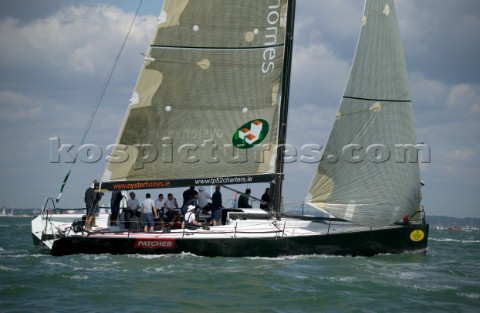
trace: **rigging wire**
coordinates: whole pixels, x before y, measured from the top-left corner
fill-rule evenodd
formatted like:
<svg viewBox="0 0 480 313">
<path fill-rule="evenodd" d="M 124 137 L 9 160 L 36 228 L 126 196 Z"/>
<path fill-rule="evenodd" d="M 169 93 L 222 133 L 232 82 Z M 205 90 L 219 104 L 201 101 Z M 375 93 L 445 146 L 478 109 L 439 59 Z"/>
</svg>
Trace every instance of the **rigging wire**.
<svg viewBox="0 0 480 313">
<path fill-rule="evenodd" d="M 81 147 L 85 141 L 99 107 L 103 99 L 116 67 L 125 46 L 128 38 L 133 27 L 143 1 L 144 0 L 140 0 L 131 24 L 125 37 L 118 53 L 114 61 L 101 90 L 98 97 L 93 110 L 86 127 L 81 140 L 80 145 Z M 68 172 L 64 179 L 61 187 L 60 192 L 56 199 L 56 202 L 59 202 L 64 188 L 78 156 L 78 150 Z"/>
</svg>

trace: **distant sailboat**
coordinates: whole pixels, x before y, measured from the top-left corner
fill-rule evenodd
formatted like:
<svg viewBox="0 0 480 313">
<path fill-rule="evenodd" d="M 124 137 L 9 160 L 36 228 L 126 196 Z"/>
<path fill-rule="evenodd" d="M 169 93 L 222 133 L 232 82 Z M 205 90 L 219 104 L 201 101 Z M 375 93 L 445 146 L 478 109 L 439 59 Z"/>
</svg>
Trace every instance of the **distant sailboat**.
<svg viewBox="0 0 480 313">
<path fill-rule="evenodd" d="M 458 231 L 462 230 L 459 226 L 455 225 L 456 226 L 452 226 L 447 229 L 453 231 Z"/>
<path fill-rule="evenodd" d="M 473 218 L 470 218 L 470 223 L 465 226 L 464 229 L 464 230 L 469 231 L 476 231 L 480 229 L 475 225 L 474 226 L 474 222 Z"/>
<path fill-rule="evenodd" d="M 422 217 L 419 167 L 413 155 L 417 153 L 411 101 L 398 24 L 393 0 L 367 0 L 359 41 L 349 80 L 322 160 L 310 186 L 306 201 L 314 207 L 330 214 L 335 218 L 316 218 L 283 214 L 282 197 L 284 147 L 286 135 L 295 7 L 295 0 L 205 0 L 189 1 L 165 0 L 159 22 L 150 45 L 113 153 L 117 157 L 130 156 L 120 163 L 110 162 L 105 169 L 101 189 L 124 190 L 263 183 L 270 184 L 272 192 L 272 212 L 259 209 L 227 208 L 223 210 L 222 225 L 196 229 L 160 229 L 152 233 L 136 232 L 109 226 L 109 215 L 101 213 L 96 217 L 97 231 L 84 231 L 80 215 L 72 215 L 70 224 L 62 214 L 43 214 L 32 221 L 32 231 L 35 243 L 47 247 L 53 255 L 80 253 L 142 253 L 146 254 L 189 253 L 206 256 L 258 256 L 269 257 L 304 254 L 358 255 L 370 256 L 379 253 L 397 253 L 426 250 L 429 227 Z M 357 152 L 366 150 L 369 160 L 358 160 Z M 391 151 L 396 157 L 386 158 L 386 150 Z M 160 152 L 150 159 L 158 147 Z M 342 155 L 351 159 L 337 158 Z"/>
<path fill-rule="evenodd" d="M 13 205 L 9 212 L 7 209 L 8 208 L 2 207 L 2 211 L 0 212 L 0 216 L 14 216 L 14 208 Z"/>
</svg>

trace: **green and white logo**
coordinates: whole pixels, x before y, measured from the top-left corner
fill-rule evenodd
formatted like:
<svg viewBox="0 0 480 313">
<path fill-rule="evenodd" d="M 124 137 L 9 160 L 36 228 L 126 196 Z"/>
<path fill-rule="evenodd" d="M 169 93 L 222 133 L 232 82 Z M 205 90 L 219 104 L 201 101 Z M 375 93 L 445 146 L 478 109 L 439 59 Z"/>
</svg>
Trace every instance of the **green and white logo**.
<svg viewBox="0 0 480 313">
<path fill-rule="evenodd" d="M 232 142 L 234 146 L 240 149 L 249 149 L 259 144 L 264 140 L 267 135 L 269 131 L 269 126 L 268 122 L 262 119 L 256 119 L 246 123 L 239 128 L 237 130 L 232 138 Z"/>
</svg>

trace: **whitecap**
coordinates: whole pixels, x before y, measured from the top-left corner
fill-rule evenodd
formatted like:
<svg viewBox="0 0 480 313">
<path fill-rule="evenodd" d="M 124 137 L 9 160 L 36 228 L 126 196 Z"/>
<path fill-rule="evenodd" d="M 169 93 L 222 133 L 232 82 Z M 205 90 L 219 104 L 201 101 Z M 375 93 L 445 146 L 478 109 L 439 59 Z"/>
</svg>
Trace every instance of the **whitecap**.
<svg viewBox="0 0 480 313">
<path fill-rule="evenodd" d="M 313 254 L 311 255 L 296 255 L 288 256 L 268 257 L 246 257 L 247 259 L 254 260 L 276 260 L 280 261 L 289 260 L 302 260 L 315 259 L 319 259 L 346 258 L 351 258 L 351 256 L 347 256 L 327 255 L 317 254 Z M 363 257 L 359 257 L 357 258 L 361 258 Z"/>
<path fill-rule="evenodd" d="M 480 299 L 480 294 L 476 293 L 457 293 L 458 297 L 459 296 L 465 297 L 471 299 L 476 299 L 474 300 Z"/>
<path fill-rule="evenodd" d="M 0 265 L 0 272 L 20 272 L 21 270 L 17 268 L 14 268 L 6 266 Z"/>
<path fill-rule="evenodd" d="M 469 243 L 467 244 L 474 243 L 480 243 L 480 240 L 476 240 L 466 239 L 468 240 L 463 240 L 460 242 L 465 243 Z"/>
<path fill-rule="evenodd" d="M 419 279 L 425 276 L 417 272 L 402 272 L 399 274 L 399 278 L 406 280 L 414 280 Z"/>
<path fill-rule="evenodd" d="M 86 275 L 80 275 L 76 274 L 78 275 L 66 276 L 63 277 L 69 278 L 73 280 L 88 280 L 89 277 Z"/>
<path fill-rule="evenodd" d="M 445 242 L 460 242 L 462 241 L 458 239 L 446 238 L 429 238 L 430 241 Z"/>
</svg>

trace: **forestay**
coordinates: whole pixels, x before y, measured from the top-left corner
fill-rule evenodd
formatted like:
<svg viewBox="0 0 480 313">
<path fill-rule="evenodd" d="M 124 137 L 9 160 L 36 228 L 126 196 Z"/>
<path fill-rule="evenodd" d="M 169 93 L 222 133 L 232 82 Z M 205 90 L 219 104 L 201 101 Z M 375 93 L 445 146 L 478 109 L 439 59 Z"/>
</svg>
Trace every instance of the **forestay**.
<svg viewBox="0 0 480 313">
<path fill-rule="evenodd" d="M 282 77 L 286 28 L 287 0 L 165 0 L 156 31 L 149 47 L 124 121 L 103 177 L 103 187 L 110 189 L 133 189 L 198 185 L 262 182 L 270 182 L 275 172 L 276 149 L 278 140 Z"/>
<path fill-rule="evenodd" d="M 400 220 L 406 215 L 411 216 L 419 207 L 421 199 L 417 144 L 412 115 L 412 107 L 399 29 L 393 0 L 367 0 L 360 36 L 348 83 L 330 136 L 316 174 L 312 182 L 306 199 L 308 203 L 333 215 L 363 225 L 388 225 Z"/>
</svg>

